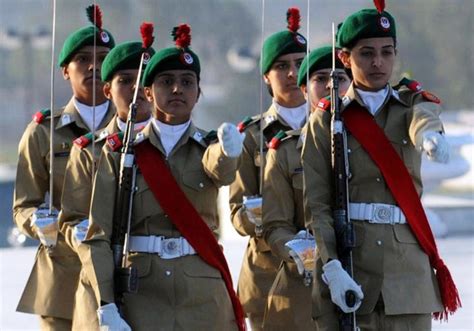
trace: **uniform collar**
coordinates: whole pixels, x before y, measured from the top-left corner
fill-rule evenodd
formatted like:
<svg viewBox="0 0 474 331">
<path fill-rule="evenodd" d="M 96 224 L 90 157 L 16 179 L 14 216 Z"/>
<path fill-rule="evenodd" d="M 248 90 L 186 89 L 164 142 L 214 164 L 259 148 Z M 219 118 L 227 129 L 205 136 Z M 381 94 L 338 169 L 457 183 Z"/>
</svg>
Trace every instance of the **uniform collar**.
<svg viewBox="0 0 474 331">
<path fill-rule="evenodd" d="M 341 111 L 345 109 L 351 102 L 355 101 L 364 107 L 364 103 L 360 96 L 357 92 L 352 82 L 342 100 L 342 104 Z M 388 85 L 389 90 L 388 93 L 389 97 L 385 100 L 381 107 L 382 108 L 387 104 L 389 100 L 393 99 L 402 104 L 405 106 L 409 105 L 401 99 L 398 92 L 391 87 L 393 86 Z"/>
<path fill-rule="evenodd" d="M 87 131 L 90 130 L 84 122 L 75 106 L 74 97 L 72 97 L 62 112 L 59 120 L 56 126 L 56 130 L 57 129 L 67 126 L 73 123 L 77 126 Z M 106 115 L 105 115 L 98 128 L 102 128 L 108 124 L 112 119 L 115 115 L 115 109 L 110 101 L 109 104 Z"/>
<path fill-rule="evenodd" d="M 204 139 L 204 132 L 196 127 L 195 126 L 192 121 L 191 121 L 187 129 L 178 141 L 174 147 L 170 155 L 176 150 L 187 143 L 189 139 L 192 139 L 198 143 L 206 149 L 207 145 Z M 151 144 L 156 148 L 164 155 L 166 155 L 165 150 L 161 143 L 159 132 L 155 131 L 152 121 L 150 121 L 139 135 L 144 137 L 139 140 L 141 141 L 149 138 Z"/>
</svg>

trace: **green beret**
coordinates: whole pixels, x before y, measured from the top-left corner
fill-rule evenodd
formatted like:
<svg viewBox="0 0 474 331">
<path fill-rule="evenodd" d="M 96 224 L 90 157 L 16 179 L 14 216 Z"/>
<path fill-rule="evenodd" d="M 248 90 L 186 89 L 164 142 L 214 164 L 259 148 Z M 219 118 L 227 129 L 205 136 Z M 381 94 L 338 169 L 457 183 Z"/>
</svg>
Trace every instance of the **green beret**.
<svg viewBox="0 0 474 331">
<path fill-rule="evenodd" d="M 304 59 L 300 67 L 298 74 L 298 78 L 297 85 L 300 86 L 306 83 L 307 73 L 309 77 L 316 71 L 322 69 L 332 69 L 332 46 L 324 46 L 311 51 Z M 336 59 L 335 68 L 343 69 L 344 67 L 342 63 L 336 55 Z"/>
<path fill-rule="evenodd" d="M 101 74 L 102 81 L 108 81 L 112 79 L 114 74 L 115 73 L 120 70 L 129 69 L 138 69 L 141 60 L 141 56 L 144 51 L 142 42 L 125 42 L 113 48 L 107 55 L 102 63 Z M 155 50 L 150 47 L 145 51 L 146 53 L 144 59 L 143 70 L 149 62 L 151 57 L 155 54 Z"/>
<path fill-rule="evenodd" d="M 143 84 L 148 87 L 152 85 L 155 77 L 159 73 L 168 70 L 190 70 L 195 72 L 199 81 L 200 73 L 200 62 L 198 56 L 188 48 L 184 49 L 176 47 L 169 47 L 156 52 L 152 57 L 145 70 L 143 78 Z"/>
<path fill-rule="evenodd" d="M 347 18 L 345 20 L 340 26 L 338 30 L 337 37 L 338 44 L 342 47 L 352 48 L 360 39 L 386 37 L 392 37 L 396 42 L 396 31 L 395 20 L 388 12 L 384 11 L 380 13 L 375 9 L 363 9 L 353 14 Z"/>
<path fill-rule="evenodd" d="M 276 33 L 267 38 L 264 43 L 262 48 L 261 71 L 262 75 L 268 72 L 276 59 L 281 56 L 292 53 L 307 52 L 307 41 L 301 34 L 285 30 Z"/>
<path fill-rule="evenodd" d="M 68 36 L 64 43 L 63 47 L 59 56 L 59 66 L 62 67 L 68 64 L 73 55 L 80 49 L 86 46 L 94 46 L 94 33 L 96 36 L 96 46 L 103 46 L 107 47 L 111 49 L 115 46 L 115 42 L 113 37 L 108 31 L 104 29 L 100 30 L 94 26 L 89 26 L 80 29 Z"/>
</svg>

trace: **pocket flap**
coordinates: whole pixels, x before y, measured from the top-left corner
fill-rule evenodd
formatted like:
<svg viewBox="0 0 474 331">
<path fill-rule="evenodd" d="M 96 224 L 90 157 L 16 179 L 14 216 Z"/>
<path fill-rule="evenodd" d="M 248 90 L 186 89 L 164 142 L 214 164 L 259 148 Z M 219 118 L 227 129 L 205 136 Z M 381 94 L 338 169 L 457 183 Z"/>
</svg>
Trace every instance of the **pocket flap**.
<svg viewBox="0 0 474 331">
<path fill-rule="evenodd" d="M 405 243 L 416 244 L 418 243 L 418 240 L 417 240 L 409 226 L 410 225 L 404 224 L 395 224 L 393 227 L 394 234 L 397 241 L 401 243 Z"/>
</svg>

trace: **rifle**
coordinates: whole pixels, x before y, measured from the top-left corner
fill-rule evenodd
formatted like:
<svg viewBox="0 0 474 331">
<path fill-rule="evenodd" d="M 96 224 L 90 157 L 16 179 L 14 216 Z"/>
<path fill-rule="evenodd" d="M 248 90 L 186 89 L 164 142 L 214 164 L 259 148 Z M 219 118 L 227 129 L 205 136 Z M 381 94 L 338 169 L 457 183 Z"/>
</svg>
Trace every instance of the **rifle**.
<svg viewBox="0 0 474 331">
<path fill-rule="evenodd" d="M 111 244 L 113 253 L 114 265 L 114 292 L 115 302 L 120 312 L 120 306 L 123 300 L 123 293 L 131 292 L 136 293 L 138 286 L 138 278 L 136 268 L 126 266 L 128 251 L 128 242 L 133 204 L 133 198 L 135 190 L 137 169 L 135 159 L 133 145 L 133 126 L 135 122 L 137 108 L 135 96 L 130 106 L 123 143 L 123 147 L 121 151 L 120 172 L 120 177 L 118 187 L 118 193 L 115 205 L 112 238 Z"/>
<path fill-rule="evenodd" d="M 353 278 L 352 250 L 355 245 L 355 235 L 353 226 L 349 216 L 349 195 L 348 190 L 349 168 L 347 150 L 347 136 L 341 116 L 340 109 L 339 88 L 338 75 L 335 69 L 336 51 L 335 41 L 334 22 L 332 25 L 333 38 L 332 49 L 332 68 L 330 76 L 331 80 L 331 142 L 332 166 L 335 183 L 335 202 L 333 210 L 334 224 L 336 236 L 338 257 L 345 271 Z M 355 312 L 351 313 L 345 313 L 340 310 L 339 325 L 340 331 L 357 331 L 356 318 Z M 352 291 L 346 291 L 346 304 L 350 307 L 355 306 L 355 293 Z"/>
<path fill-rule="evenodd" d="M 137 105 L 136 101 L 141 80 L 141 75 L 146 53 L 142 52 L 135 88 L 134 94 L 127 118 L 126 127 L 123 139 L 123 146 L 121 150 L 120 173 L 117 198 L 115 204 L 113 228 L 111 242 L 111 247 L 113 252 L 114 268 L 114 298 L 119 311 L 123 302 L 123 293 L 136 293 L 138 289 L 138 278 L 137 269 L 131 266 L 127 267 L 128 253 L 128 242 L 129 240 L 134 194 L 136 190 L 136 184 L 137 166 L 135 160 L 133 142 L 134 125 L 136 121 Z M 150 47 L 153 40 L 153 25 L 150 23 L 143 23 L 140 27 L 142 35 L 144 51 Z"/>
</svg>

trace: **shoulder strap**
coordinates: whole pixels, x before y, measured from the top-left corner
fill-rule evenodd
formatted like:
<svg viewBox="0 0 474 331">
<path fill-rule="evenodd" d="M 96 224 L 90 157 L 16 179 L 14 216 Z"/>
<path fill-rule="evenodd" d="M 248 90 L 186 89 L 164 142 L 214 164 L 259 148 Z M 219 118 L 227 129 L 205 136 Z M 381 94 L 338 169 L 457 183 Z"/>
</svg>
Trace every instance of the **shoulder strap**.
<svg viewBox="0 0 474 331">
<path fill-rule="evenodd" d="M 431 265 L 435 269 L 444 307 L 443 312 L 438 312 L 434 314 L 436 318 L 442 318 L 447 319 L 448 315 L 454 313 L 461 304 L 457 289 L 447 267 L 439 255 L 434 237 L 411 177 L 404 163 L 382 130 L 377 124 L 372 116 L 361 106 L 354 101 L 342 114 L 345 126 L 366 151 L 381 171 L 392 194 L 406 216 L 409 225 L 424 252 L 428 255 Z"/>
<path fill-rule="evenodd" d="M 245 330 L 245 324 L 242 306 L 233 288 L 231 275 L 224 255 L 211 231 L 179 186 L 170 170 L 164 161 L 161 155 L 152 145 L 148 140 L 147 140 L 135 146 L 136 161 L 146 182 L 165 213 L 169 216 L 173 223 L 205 262 L 220 271 L 233 305 L 235 317 L 240 331 Z"/>
</svg>

